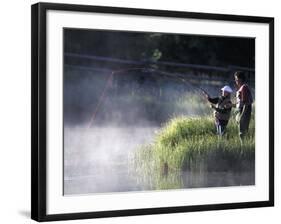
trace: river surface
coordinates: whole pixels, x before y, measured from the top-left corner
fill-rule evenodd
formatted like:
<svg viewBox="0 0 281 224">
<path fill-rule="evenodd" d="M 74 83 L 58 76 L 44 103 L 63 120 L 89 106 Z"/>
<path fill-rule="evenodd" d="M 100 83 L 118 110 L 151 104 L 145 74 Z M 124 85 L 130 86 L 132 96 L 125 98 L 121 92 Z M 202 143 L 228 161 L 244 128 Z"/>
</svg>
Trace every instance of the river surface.
<svg viewBox="0 0 281 224">
<path fill-rule="evenodd" d="M 88 129 L 82 128 L 65 127 L 64 132 L 64 195 L 81 194 L 136 191 L 151 190 L 151 187 L 145 183 L 140 182 L 138 177 L 130 165 L 132 161 L 134 153 L 140 146 L 151 142 L 159 127 L 135 127 L 130 128 L 114 127 L 100 127 Z M 225 186 L 254 185 L 255 180 L 254 171 L 234 173 L 235 172 L 209 172 L 193 173 L 187 171 L 175 174 L 171 174 L 161 178 L 160 182 L 172 188 L 220 187 Z"/>
</svg>

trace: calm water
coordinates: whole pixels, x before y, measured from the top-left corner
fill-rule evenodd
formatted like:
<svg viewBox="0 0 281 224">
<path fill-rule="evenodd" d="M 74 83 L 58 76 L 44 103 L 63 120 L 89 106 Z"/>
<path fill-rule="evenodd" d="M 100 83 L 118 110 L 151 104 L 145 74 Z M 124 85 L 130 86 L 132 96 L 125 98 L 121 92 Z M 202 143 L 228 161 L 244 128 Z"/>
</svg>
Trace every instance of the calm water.
<svg viewBox="0 0 281 224">
<path fill-rule="evenodd" d="M 131 160 L 134 153 L 140 145 L 151 142 L 159 127 L 143 127 L 131 128 L 109 127 L 84 129 L 78 128 L 65 128 L 64 135 L 64 194 L 83 194 L 109 192 L 122 192 L 131 191 L 150 190 L 151 187 L 144 182 L 140 182 L 130 165 Z M 211 187 L 222 186 L 252 185 L 255 181 L 254 170 L 253 171 L 240 173 L 229 172 L 193 173 L 189 172 L 173 173 L 161 178 L 158 182 L 164 186 L 171 186 L 171 188 Z"/>
<path fill-rule="evenodd" d="M 154 127 L 130 128 L 103 127 L 103 128 L 82 129 L 78 128 L 65 128 L 64 147 L 64 194 L 77 194 L 104 192 L 129 191 L 141 190 L 141 187 L 136 184 L 136 179 L 129 164 L 135 151 L 140 145 L 151 142 L 157 128 Z"/>
</svg>

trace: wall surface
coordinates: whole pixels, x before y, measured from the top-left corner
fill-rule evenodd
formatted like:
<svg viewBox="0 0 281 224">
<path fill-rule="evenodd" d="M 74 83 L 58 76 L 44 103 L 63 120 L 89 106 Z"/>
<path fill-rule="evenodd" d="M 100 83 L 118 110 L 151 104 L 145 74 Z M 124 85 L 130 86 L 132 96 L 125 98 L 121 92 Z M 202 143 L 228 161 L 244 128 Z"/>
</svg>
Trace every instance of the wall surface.
<svg viewBox="0 0 281 224">
<path fill-rule="evenodd" d="M 2 1 L 0 11 L 0 25 L 1 29 L 0 40 L 0 56 L 1 60 L 0 81 L 0 97 L 1 101 L 0 120 L 0 148 L 1 152 L 0 171 L 1 182 L 0 189 L 0 223 L 36 223 L 30 219 L 30 118 L 30 5 L 36 1 L 29 1 L 15 0 L 13 1 Z M 221 0 L 198 0 L 194 1 L 180 0 L 167 1 L 135 0 L 121 0 L 117 1 L 111 0 L 71 0 L 65 1 L 61 0 L 62 3 L 70 3 L 127 7 L 146 8 L 203 12 L 275 17 L 275 98 L 276 102 L 275 113 L 275 132 L 276 136 L 275 153 L 276 206 L 272 208 L 240 209 L 234 210 L 188 213 L 163 215 L 127 217 L 92 220 L 85 220 L 62 222 L 61 223 L 131 223 L 214 223 L 218 224 L 223 223 L 280 223 L 276 220 L 281 219 L 281 199 L 280 195 L 281 183 L 280 149 L 281 145 L 280 136 L 280 116 L 281 112 L 280 101 L 281 94 L 280 64 L 280 44 L 281 36 L 280 29 L 281 22 L 280 7 L 277 0 L 258 1 L 242 0 L 229 1 Z"/>
</svg>

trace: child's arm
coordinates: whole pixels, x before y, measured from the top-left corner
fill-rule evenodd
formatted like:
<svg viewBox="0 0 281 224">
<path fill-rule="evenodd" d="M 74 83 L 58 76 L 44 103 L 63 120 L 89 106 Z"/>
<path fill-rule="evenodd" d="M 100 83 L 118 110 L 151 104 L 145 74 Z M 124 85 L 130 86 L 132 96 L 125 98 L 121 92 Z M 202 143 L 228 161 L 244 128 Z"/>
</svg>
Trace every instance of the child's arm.
<svg viewBox="0 0 281 224">
<path fill-rule="evenodd" d="M 206 99 L 212 104 L 217 104 L 219 100 L 219 98 L 217 97 L 213 98 L 209 97 Z"/>
<path fill-rule="evenodd" d="M 222 107 L 224 108 L 218 108 L 213 105 L 212 106 L 213 109 L 220 113 L 227 113 L 230 109 L 231 111 L 232 106 L 232 102 L 230 102 L 226 104 Z"/>
</svg>

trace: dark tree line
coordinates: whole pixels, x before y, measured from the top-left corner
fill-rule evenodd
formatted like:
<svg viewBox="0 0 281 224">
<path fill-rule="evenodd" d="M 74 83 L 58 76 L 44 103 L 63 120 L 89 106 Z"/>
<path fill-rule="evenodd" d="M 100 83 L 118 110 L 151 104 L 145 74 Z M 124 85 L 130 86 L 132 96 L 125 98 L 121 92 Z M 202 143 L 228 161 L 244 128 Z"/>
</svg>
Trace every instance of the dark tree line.
<svg viewBox="0 0 281 224">
<path fill-rule="evenodd" d="M 158 61 L 165 61 L 181 63 L 196 64 L 225 67 L 231 65 L 255 68 L 255 40 L 251 38 L 225 37 L 211 36 L 184 35 L 176 34 L 151 33 L 135 32 L 89 30 L 73 29 L 65 29 L 64 34 L 65 52 L 117 58 L 130 60 L 155 62 Z"/>
</svg>

